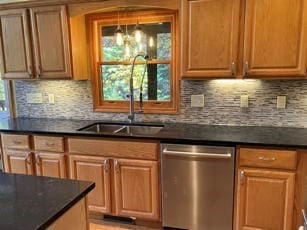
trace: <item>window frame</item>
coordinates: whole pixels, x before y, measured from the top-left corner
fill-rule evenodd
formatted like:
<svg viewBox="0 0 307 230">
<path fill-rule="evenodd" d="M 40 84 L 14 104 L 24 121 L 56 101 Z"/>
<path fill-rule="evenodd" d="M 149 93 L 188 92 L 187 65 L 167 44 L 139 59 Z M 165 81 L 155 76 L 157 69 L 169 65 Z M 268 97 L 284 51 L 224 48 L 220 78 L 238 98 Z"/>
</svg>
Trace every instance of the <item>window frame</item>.
<svg viewBox="0 0 307 230">
<path fill-rule="evenodd" d="M 160 9 L 158 10 L 147 10 L 128 12 L 128 16 L 124 17 L 124 13 L 121 13 L 121 17 L 120 19 L 121 25 L 130 24 L 135 24 L 137 20 L 140 24 L 144 23 L 159 22 L 171 22 L 172 51 L 171 49 L 172 56 L 170 60 L 152 60 L 148 62 L 154 64 L 154 63 L 161 64 L 165 63 L 170 64 L 170 101 L 143 101 L 143 113 L 164 114 L 174 114 L 178 113 L 179 95 L 179 62 L 180 58 L 179 47 L 179 42 L 180 34 L 179 36 L 178 10 L 168 10 Z M 103 61 L 101 55 L 101 27 L 106 26 L 117 25 L 117 12 L 111 12 L 107 13 L 100 13 L 87 15 L 86 18 L 88 30 L 88 35 L 89 39 L 92 74 L 93 108 L 95 112 L 127 112 L 129 109 L 129 101 L 109 100 L 104 100 L 102 89 L 103 87 L 101 79 L 101 64 L 119 64 L 125 62 L 119 61 Z M 139 107 L 139 102 L 135 101 L 136 112 Z"/>
</svg>

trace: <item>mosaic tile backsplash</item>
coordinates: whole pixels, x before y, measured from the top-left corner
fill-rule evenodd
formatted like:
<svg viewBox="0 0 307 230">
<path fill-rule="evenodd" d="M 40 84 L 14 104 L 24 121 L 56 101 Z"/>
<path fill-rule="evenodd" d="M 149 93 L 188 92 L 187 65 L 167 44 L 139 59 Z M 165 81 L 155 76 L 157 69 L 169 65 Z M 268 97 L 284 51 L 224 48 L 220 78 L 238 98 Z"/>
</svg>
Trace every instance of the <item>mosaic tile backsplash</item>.
<svg viewBox="0 0 307 230">
<path fill-rule="evenodd" d="M 179 122 L 224 125 L 243 125 L 299 127 L 307 127 L 307 81 L 302 80 L 288 81 L 235 80 L 212 80 L 208 81 L 181 81 L 180 112 L 176 115 L 153 115 L 143 114 L 136 117 L 136 121 L 169 122 Z M 86 119 L 102 120 L 106 119 L 111 120 L 127 120 L 127 113 L 103 113 L 93 112 L 91 86 L 91 81 L 15 81 L 15 93 L 18 117 L 45 118 Z M 205 106 L 202 108 L 192 108 L 190 99 L 192 94 L 204 94 L 205 98 Z M 43 97 L 43 104 L 27 104 L 27 93 L 42 93 Z M 280 95 L 287 95 L 287 105 L 286 109 L 276 109 L 276 98 Z M 240 95 L 249 95 L 249 108 L 240 108 Z M 55 94 L 55 104 L 48 104 L 48 93 Z"/>
</svg>

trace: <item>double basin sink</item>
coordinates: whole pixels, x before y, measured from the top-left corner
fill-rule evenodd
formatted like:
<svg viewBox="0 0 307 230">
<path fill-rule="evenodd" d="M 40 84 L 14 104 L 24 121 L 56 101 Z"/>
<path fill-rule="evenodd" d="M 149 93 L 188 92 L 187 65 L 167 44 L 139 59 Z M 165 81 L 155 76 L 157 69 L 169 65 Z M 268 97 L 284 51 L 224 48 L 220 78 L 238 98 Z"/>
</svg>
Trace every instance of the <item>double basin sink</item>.
<svg viewBox="0 0 307 230">
<path fill-rule="evenodd" d="M 91 125 L 90 125 L 80 129 L 78 131 L 92 132 L 95 133 L 107 133 L 118 134 L 139 135 L 153 135 L 159 132 L 163 127 L 162 125 L 158 125 L 140 124 L 114 124 L 100 123 L 96 123 Z"/>
</svg>

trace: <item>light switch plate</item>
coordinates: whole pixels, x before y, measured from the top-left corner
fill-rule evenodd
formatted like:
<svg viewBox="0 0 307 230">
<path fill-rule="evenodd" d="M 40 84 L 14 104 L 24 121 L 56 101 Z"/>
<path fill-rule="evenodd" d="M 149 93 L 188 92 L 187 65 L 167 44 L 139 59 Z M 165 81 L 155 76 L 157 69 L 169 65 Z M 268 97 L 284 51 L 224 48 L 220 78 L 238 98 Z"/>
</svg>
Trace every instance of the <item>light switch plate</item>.
<svg viewBox="0 0 307 230">
<path fill-rule="evenodd" d="M 27 98 L 27 103 L 35 104 L 39 104 L 43 103 L 42 94 L 40 93 L 29 93 L 31 94 L 26 94 Z"/>
<path fill-rule="evenodd" d="M 286 107 L 286 99 L 287 101 L 286 96 L 277 96 L 277 109 L 285 109 Z"/>
<path fill-rule="evenodd" d="M 191 107 L 204 107 L 204 95 L 191 95 Z"/>
<path fill-rule="evenodd" d="M 48 94 L 48 103 L 53 104 L 55 103 L 55 98 L 54 94 Z"/>
<path fill-rule="evenodd" d="M 240 102 L 240 107 L 243 108 L 248 108 L 249 106 L 249 96 L 247 95 L 241 95 Z"/>
</svg>

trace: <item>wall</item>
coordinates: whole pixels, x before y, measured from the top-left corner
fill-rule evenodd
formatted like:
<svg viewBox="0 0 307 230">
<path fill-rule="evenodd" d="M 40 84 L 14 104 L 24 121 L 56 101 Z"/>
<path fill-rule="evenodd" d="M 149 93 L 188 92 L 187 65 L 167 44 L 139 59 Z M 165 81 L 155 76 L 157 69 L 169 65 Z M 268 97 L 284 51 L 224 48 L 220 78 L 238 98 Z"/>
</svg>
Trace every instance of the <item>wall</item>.
<svg viewBox="0 0 307 230">
<path fill-rule="evenodd" d="M 138 115 L 136 120 L 141 121 L 184 122 L 207 124 L 248 125 L 278 126 L 301 127 L 307 127 L 307 81 L 271 81 L 249 80 L 212 80 L 208 81 L 181 81 L 181 100 L 180 113 L 177 115 Z M 53 118 L 80 119 L 90 119 L 101 120 L 105 119 L 118 120 L 127 120 L 127 114 L 97 113 L 93 112 L 92 104 L 91 81 L 64 81 L 15 81 L 15 88 L 18 117 Z M 55 94 L 55 104 L 26 104 L 26 93 L 38 92 L 43 94 L 43 101 L 47 102 L 49 93 Z M 205 94 L 205 108 L 190 108 L 190 96 L 193 94 Z M 276 109 L 276 97 L 279 95 L 287 95 L 287 109 Z M 250 107 L 246 109 L 240 109 L 240 95 L 248 94 L 250 98 Z"/>
</svg>

